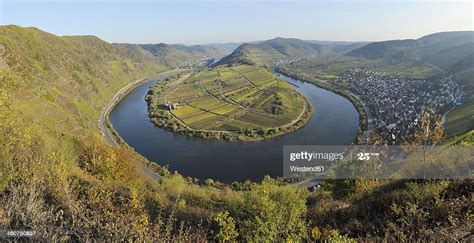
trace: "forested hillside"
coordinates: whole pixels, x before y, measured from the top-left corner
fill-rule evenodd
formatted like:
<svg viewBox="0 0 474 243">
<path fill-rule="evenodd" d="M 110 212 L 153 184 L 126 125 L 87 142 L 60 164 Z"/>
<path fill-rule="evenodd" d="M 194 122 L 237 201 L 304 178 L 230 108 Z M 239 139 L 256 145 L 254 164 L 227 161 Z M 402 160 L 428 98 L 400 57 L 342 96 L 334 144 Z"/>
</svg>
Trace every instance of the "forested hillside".
<svg viewBox="0 0 474 243">
<path fill-rule="evenodd" d="M 16 117 L 23 119 L 29 124 L 37 124 L 53 130 L 61 130 L 74 133 L 83 134 L 82 128 L 92 129 L 99 115 L 96 111 L 100 110 L 109 97 L 120 88 L 133 79 L 149 75 L 167 69 L 160 60 L 120 47 L 109 44 L 93 36 L 74 36 L 58 37 L 34 28 L 22 28 L 14 26 L 1 26 L 0 31 L 0 45 L 2 86 L 8 93 L 11 108 L 17 113 Z"/>
<path fill-rule="evenodd" d="M 59 37 L 36 29 L 13 26 L 0 26 L 0 181 L 0 226 L 5 229 L 29 228 L 37 230 L 41 236 L 56 239 L 81 239 L 103 235 L 113 235 L 119 237 L 117 230 L 129 237 L 139 233 L 138 227 L 147 221 L 142 218 L 143 204 L 136 205 L 137 189 L 145 187 L 144 181 L 135 169 L 135 163 L 141 161 L 139 156 L 125 149 L 114 149 L 105 144 L 98 132 L 97 123 L 101 109 L 118 90 L 129 82 L 168 69 L 160 61 L 149 56 L 107 43 L 93 36 Z M 125 226 L 133 228 L 126 231 Z"/>
<path fill-rule="evenodd" d="M 160 43 L 158 44 L 118 44 L 125 46 L 131 50 L 135 50 L 143 52 L 147 52 L 151 54 L 155 57 L 161 59 L 165 63 L 169 65 L 178 65 L 186 62 L 190 63 L 207 58 L 215 58 L 224 56 L 230 53 L 229 52 L 228 49 L 217 45 L 193 45 L 189 46 L 177 44 L 170 44 Z"/>
</svg>

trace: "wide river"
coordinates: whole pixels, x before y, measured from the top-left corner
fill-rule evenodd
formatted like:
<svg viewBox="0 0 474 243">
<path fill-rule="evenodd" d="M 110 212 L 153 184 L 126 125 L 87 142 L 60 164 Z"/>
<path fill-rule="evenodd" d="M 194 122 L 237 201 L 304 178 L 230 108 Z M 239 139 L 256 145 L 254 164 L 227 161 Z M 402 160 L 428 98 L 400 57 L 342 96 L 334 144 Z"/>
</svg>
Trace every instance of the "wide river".
<svg viewBox="0 0 474 243">
<path fill-rule="evenodd" d="M 227 183 L 238 181 L 250 180 L 259 181 L 267 174 L 273 177 L 282 176 L 283 170 L 283 145 L 344 145 L 352 143 L 356 136 L 359 123 L 359 116 L 353 104 L 347 99 L 339 95 L 316 86 L 310 83 L 304 82 L 283 76 L 288 82 L 298 86 L 297 90 L 307 98 L 314 110 L 314 114 L 306 126 L 294 132 L 272 139 L 253 142 L 233 142 L 199 139 L 173 133 L 154 126 L 149 120 L 147 113 L 147 105 L 144 98 L 149 88 L 157 81 L 150 81 L 136 88 L 120 101 L 110 113 L 110 120 L 114 128 L 127 143 L 143 156 L 162 165 L 168 165 L 171 171 L 177 170 L 181 175 L 202 179 L 210 178 Z"/>
</svg>

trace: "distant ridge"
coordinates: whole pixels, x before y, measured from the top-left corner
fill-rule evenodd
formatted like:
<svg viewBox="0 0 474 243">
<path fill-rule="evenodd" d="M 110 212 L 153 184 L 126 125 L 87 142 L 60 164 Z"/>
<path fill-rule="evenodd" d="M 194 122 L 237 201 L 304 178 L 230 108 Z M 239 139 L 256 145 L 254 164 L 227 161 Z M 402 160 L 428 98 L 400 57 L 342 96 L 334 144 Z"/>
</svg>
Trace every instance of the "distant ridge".
<svg viewBox="0 0 474 243">
<path fill-rule="evenodd" d="M 443 32 L 427 35 L 417 39 L 396 40 L 377 42 L 371 43 L 350 52 L 346 55 L 371 59 L 383 59 L 393 63 L 397 63 L 405 61 L 416 60 L 425 62 L 435 66 L 449 73 L 457 74 L 460 78 L 474 83 L 474 31 L 457 31 L 453 32 Z"/>
<path fill-rule="evenodd" d="M 229 54 L 231 52 L 224 47 L 211 45 L 196 45 L 188 46 L 180 44 L 167 44 L 163 43 L 155 44 L 118 44 L 124 46 L 129 49 L 138 51 L 142 52 L 146 52 L 156 57 L 162 59 L 166 63 L 171 66 L 178 65 L 184 62 L 191 62 L 207 58 L 212 58 L 221 57 Z"/>
<path fill-rule="evenodd" d="M 311 56 L 320 56 L 332 53 L 332 52 L 327 46 L 293 38 L 286 38 L 279 37 L 254 44 L 245 43 L 240 46 L 231 54 L 219 61 L 216 65 L 248 64 L 267 64 L 276 62 L 282 60 L 288 60 L 293 58 Z"/>
<path fill-rule="evenodd" d="M 243 44 L 243 42 L 237 42 L 233 43 L 218 43 L 202 44 L 202 46 L 216 47 L 219 48 L 224 49 L 228 51 L 228 53 L 230 53 L 236 50 L 239 46 Z"/>
<path fill-rule="evenodd" d="M 336 53 L 341 53 L 343 54 L 359 48 L 366 45 L 370 43 L 371 42 L 358 42 L 338 41 L 327 41 L 311 40 L 307 40 L 307 42 L 323 45 L 327 47 L 332 51 Z"/>
</svg>

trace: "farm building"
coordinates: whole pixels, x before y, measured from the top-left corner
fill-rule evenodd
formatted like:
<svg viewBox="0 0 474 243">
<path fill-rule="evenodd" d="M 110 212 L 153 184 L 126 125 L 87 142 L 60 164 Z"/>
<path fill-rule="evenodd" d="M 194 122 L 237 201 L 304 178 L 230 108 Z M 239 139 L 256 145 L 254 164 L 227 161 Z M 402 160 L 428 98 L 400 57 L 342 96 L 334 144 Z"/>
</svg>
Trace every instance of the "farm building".
<svg viewBox="0 0 474 243">
<path fill-rule="evenodd" d="M 166 109 L 171 111 L 172 110 L 177 110 L 179 105 L 179 103 L 172 103 L 168 102 L 165 106 L 166 106 Z"/>
</svg>

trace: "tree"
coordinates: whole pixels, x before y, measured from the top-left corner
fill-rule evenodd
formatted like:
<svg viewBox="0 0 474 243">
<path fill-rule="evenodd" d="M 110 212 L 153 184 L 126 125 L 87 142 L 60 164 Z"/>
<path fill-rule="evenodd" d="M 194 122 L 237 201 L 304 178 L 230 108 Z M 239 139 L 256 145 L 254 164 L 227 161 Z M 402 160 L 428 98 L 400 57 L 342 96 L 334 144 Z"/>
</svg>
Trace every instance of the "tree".
<svg viewBox="0 0 474 243">
<path fill-rule="evenodd" d="M 350 238 L 345 235 L 341 235 L 337 229 L 333 230 L 331 230 L 330 235 L 326 240 L 328 242 L 346 243 L 350 243 L 355 242 L 353 243 L 357 242 L 357 241 Z"/>
<path fill-rule="evenodd" d="M 440 143 L 444 138 L 444 131 L 442 118 L 439 116 L 430 115 L 434 113 L 434 109 L 424 108 L 419 118 L 414 121 L 416 126 L 415 131 L 412 136 L 411 136 L 405 141 L 404 148 L 408 153 L 412 154 L 421 150 L 422 155 L 423 173 L 423 179 L 425 179 L 426 175 L 427 162 L 426 158 L 426 154 L 429 149 L 434 145 Z"/>
<path fill-rule="evenodd" d="M 213 179 L 209 178 L 205 180 L 204 183 L 206 186 L 214 186 L 215 184 Z"/>
<path fill-rule="evenodd" d="M 216 238 L 220 241 L 234 241 L 236 240 L 238 236 L 238 232 L 236 231 L 235 222 L 233 218 L 231 217 L 227 211 L 223 212 L 220 212 L 215 215 L 214 220 L 218 225 L 219 229 L 216 235 Z"/>
<path fill-rule="evenodd" d="M 276 181 L 268 177 L 266 177 L 261 184 L 251 186 L 251 191 L 245 194 L 244 198 L 244 202 L 241 208 L 239 208 L 238 220 L 243 240 L 250 241 L 277 241 L 281 240 L 294 241 L 299 241 L 307 238 L 307 227 L 305 217 L 307 209 L 306 202 L 307 191 L 304 189 L 299 189 L 288 186 L 279 186 Z"/>
</svg>

